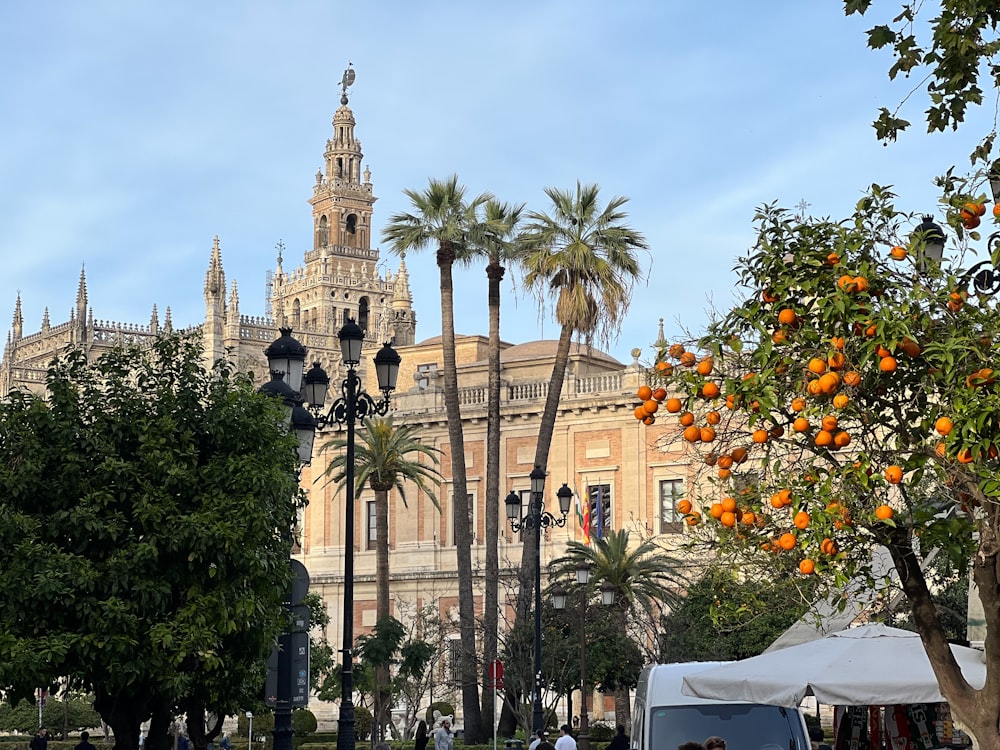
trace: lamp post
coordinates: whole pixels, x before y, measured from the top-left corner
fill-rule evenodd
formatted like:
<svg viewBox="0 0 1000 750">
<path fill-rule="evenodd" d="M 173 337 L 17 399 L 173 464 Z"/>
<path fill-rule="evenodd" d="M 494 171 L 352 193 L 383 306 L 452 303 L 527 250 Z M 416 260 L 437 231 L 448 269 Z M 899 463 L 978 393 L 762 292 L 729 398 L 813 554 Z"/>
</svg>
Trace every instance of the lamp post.
<svg viewBox="0 0 1000 750">
<path fill-rule="evenodd" d="M 356 498 L 355 477 L 355 423 L 373 414 L 383 415 L 388 412 L 391 392 L 395 390 L 401 358 L 389 343 L 385 343 L 374 358 L 375 369 L 382 398 L 377 401 L 362 389 L 357 370 L 361 357 L 364 332 L 355 321 L 349 319 L 338 332 L 343 362 L 347 369 L 347 375 L 341 385 L 341 396 L 332 403 L 327 412 L 322 413 L 330 378 L 316 361 L 304 378 L 304 395 L 319 429 L 324 429 L 334 424 L 346 426 L 346 477 L 347 497 L 345 505 L 344 598 L 343 607 L 342 690 L 338 721 L 337 750 L 355 750 L 355 709 L 353 703 L 353 631 L 354 579 L 354 506 Z"/>
<path fill-rule="evenodd" d="M 315 420 L 303 406 L 303 400 L 299 393 L 306 351 L 305 347 L 291 336 L 291 328 L 280 328 L 281 336 L 264 351 L 272 378 L 259 389 L 261 393 L 280 399 L 285 410 L 289 426 L 295 434 L 298 441 L 298 456 L 300 464 L 310 464 L 316 427 Z M 292 739 L 291 705 L 292 699 L 291 658 L 292 636 L 284 633 L 279 639 L 277 684 L 274 707 L 275 720 L 273 730 L 274 750 L 292 750 Z M 249 740 L 252 748 L 252 712 L 246 712 L 250 725 Z"/>
<path fill-rule="evenodd" d="M 587 703 L 586 658 L 586 634 L 587 612 L 589 594 L 587 588 L 590 580 L 591 566 L 585 562 L 581 562 L 575 570 L 577 582 L 580 592 L 580 666 L 581 705 L 580 714 L 580 730 L 577 742 L 579 750 L 590 750 L 589 727 L 589 719 Z M 603 606 L 610 606 L 614 603 L 615 595 L 615 586 L 609 581 L 605 581 L 601 588 L 601 600 Z M 557 586 L 552 590 L 553 604 L 556 609 L 561 610 L 566 607 L 568 592 L 561 586 Z"/>
<path fill-rule="evenodd" d="M 521 517 L 521 498 L 511 490 L 505 500 L 508 518 L 512 531 L 516 533 L 523 529 L 534 530 L 535 570 L 534 599 L 534 671 L 532 705 L 532 727 L 535 732 L 544 728 L 544 719 L 541 698 L 541 573 L 540 549 L 541 529 L 553 526 L 566 526 L 572 491 L 565 482 L 556 493 L 559 502 L 561 517 L 556 517 L 551 513 L 544 511 L 544 490 L 546 471 L 536 464 L 529 476 L 531 484 L 531 500 L 528 513 Z"/>
</svg>

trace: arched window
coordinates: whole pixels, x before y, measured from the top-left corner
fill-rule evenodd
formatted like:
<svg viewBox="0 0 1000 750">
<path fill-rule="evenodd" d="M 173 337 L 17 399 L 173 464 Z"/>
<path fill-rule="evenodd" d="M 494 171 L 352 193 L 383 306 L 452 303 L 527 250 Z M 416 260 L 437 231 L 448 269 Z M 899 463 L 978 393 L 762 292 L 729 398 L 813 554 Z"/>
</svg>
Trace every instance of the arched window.
<svg viewBox="0 0 1000 750">
<path fill-rule="evenodd" d="M 369 313 L 370 307 L 368 297 L 362 297 L 359 301 L 358 324 L 367 334 L 369 327 Z"/>
<path fill-rule="evenodd" d="M 326 247 L 329 243 L 329 233 L 328 220 L 326 215 L 322 215 L 319 221 L 317 236 L 317 247 Z"/>
<path fill-rule="evenodd" d="M 300 328 L 301 318 L 301 307 L 299 299 L 294 299 L 292 306 L 292 320 L 293 328 L 296 329 Z"/>
<path fill-rule="evenodd" d="M 346 244 L 351 247 L 357 247 L 357 214 L 350 214 L 346 217 L 345 228 L 345 236 Z"/>
</svg>

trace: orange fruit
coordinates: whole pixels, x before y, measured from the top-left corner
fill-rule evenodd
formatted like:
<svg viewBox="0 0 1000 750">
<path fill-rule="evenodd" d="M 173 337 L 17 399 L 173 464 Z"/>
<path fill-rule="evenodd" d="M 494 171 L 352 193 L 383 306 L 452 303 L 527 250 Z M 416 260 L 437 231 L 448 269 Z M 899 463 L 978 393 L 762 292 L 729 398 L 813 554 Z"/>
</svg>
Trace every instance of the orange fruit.
<svg viewBox="0 0 1000 750">
<path fill-rule="evenodd" d="M 845 338 L 841 336 L 836 336 L 831 339 L 831 344 L 833 348 L 839 351 L 843 350 L 846 343 Z"/>
<path fill-rule="evenodd" d="M 716 432 L 711 426 L 701 427 L 700 434 L 700 438 L 701 442 L 708 443 L 713 442 L 716 438 Z"/>
<path fill-rule="evenodd" d="M 817 396 L 822 393 L 822 386 L 819 379 L 810 381 L 807 385 L 807 391 L 810 395 Z"/>
<path fill-rule="evenodd" d="M 708 399 L 715 399 L 720 395 L 721 391 L 719 385 L 712 381 L 708 381 L 701 387 L 701 392 L 704 397 Z"/>
<path fill-rule="evenodd" d="M 709 513 L 713 518 L 718 519 L 721 517 L 724 512 L 722 504 L 718 502 L 711 504 L 710 508 Z"/>
<path fill-rule="evenodd" d="M 659 407 L 659 402 L 652 399 L 650 399 L 643 404 L 643 407 L 647 414 L 651 415 L 658 411 Z"/>
<path fill-rule="evenodd" d="M 984 203 L 975 204 L 976 208 L 976 215 L 981 217 L 985 215 L 986 211 L 986 207 Z"/>
<path fill-rule="evenodd" d="M 666 400 L 665 405 L 666 411 L 670 413 L 676 413 L 680 411 L 682 407 L 682 402 L 677 398 L 671 398 Z"/>
<path fill-rule="evenodd" d="M 727 454 L 724 454 L 719 457 L 717 462 L 719 467 L 722 469 L 730 469 L 733 464 L 733 459 L 731 455 Z"/>
<path fill-rule="evenodd" d="M 843 375 L 843 380 L 845 384 L 851 387 L 857 387 L 861 382 L 861 374 L 855 371 L 849 371 Z"/>
<path fill-rule="evenodd" d="M 805 511 L 799 511 L 795 516 L 793 522 L 797 529 L 806 529 L 811 521 L 810 515 Z"/>
<path fill-rule="evenodd" d="M 901 344 L 901 347 L 904 353 L 911 358 L 919 356 L 922 350 L 919 344 L 915 341 L 908 338 L 904 338 Z"/>
<path fill-rule="evenodd" d="M 804 417 L 799 417 L 794 420 L 793 425 L 793 430 L 796 432 L 805 432 L 809 430 L 810 424 L 808 420 Z"/>
<path fill-rule="evenodd" d="M 695 365 L 696 361 L 696 355 L 692 352 L 684 352 L 680 357 L 680 362 L 683 366 L 687 367 L 691 367 Z"/>
<path fill-rule="evenodd" d="M 778 538 L 777 543 L 780 548 L 786 550 L 791 550 L 797 545 L 797 539 L 795 535 L 787 531 Z"/>
<path fill-rule="evenodd" d="M 733 527 L 736 522 L 736 518 L 735 513 L 726 511 L 721 514 L 719 520 L 722 526 L 727 527 Z"/>
<path fill-rule="evenodd" d="M 819 378 L 819 391 L 824 394 L 829 394 L 834 392 L 840 384 L 840 376 L 835 372 L 828 372 Z"/>
<path fill-rule="evenodd" d="M 887 520 L 892 518 L 894 514 L 893 510 L 890 506 L 886 505 L 881 505 L 876 508 L 875 513 L 877 520 Z"/>
<path fill-rule="evenodd" d="M 827 255 L 826 260 L 826 264 L 830 266 L 836 266 L 840 261 L 840 257 L 836 252 L 832 252 Z"/>
<path fill-rule="evenodd" d="M 726 407 L 731 410 L 736 409 L 736 397 L 733 393 L 726 396 Z"/>
<path fill-rule="evenodd" d="M 847 406 L 850 401 L 850 397 L 845 394 L 837 394 L 834 398 L 832 402 L 835 408 L 841 409 Z"/>
<path fill-rule="evenodd" d="M 639 406 L 634 409 L 634 415 L 637 420 L 643 420 L 647 415 L 646 411 L 642 405 Z"/>
<path fill-rule="evenodd" d="M 952 430 L 954 425 L 952 420 L 946 416 L 941 416 L 935 422 L 935 429 L 940 435 L 947 436 Z"/>
<path fill-rule="evenodd" d="M 733 460 L 736 464 L 740 464 L 744 462 L 748 456 L 748 452 L 746 448 L 742 447 L 737 447 L 731 453 Z"/>
<path fill-rule="evenodd" d="M 718 472 L 718 477 L 721 479 L 728 479 L 731 475 L 731 470 L 726 468 L 720 468 Z"/>
<path fill-rule="evenodd" d="M 851 435 L 847 432 L 842 430 L 834 434 L 834 445 L 838 448 L 843 448 L 850 444 L 851 440 Z"/>
<path fill-rule="evenodd" d="M 867 279 L 861 276 L 858 276 L 853 279 L 853 282 L 856 288 L 856 291 L 861 292 L 867 291 L 869 289 L 869 285 Z"/>
<path fill-rule="evenodd" d="M 637 394 L 638 398 L 643 401 L 649 400 L 652 396 L 652 389 L 647 385 L 643 385 L 638 389 Z"/>
<path fill-rule="evenodd" d="M 762 291 L 761 295 L 762 301 L 769 304 L 776 302 L 778 298 L 772 289 L 769 288 Z"/>
<path fill-rule="evenodd" d="M 722 500 L 721 503 L 724 512 L 735 512 L 737 505 L 735 499 L 731 497 L 727 497 Z"/>
<path fill-rule="evenodd" d="M 972 452 L 969 448 L 963 448 L 956 454 L 957 460 L 961 463 L 966 464 L 971 463 L 974 459 Z"/>
<path fill-rule="evenodd" d="M 815 444 L 820 447 L 827 447 L 833 444 L 833 436 L 828 430 L 820 430 L 814 438 Z"/>
<path fill-rule="evenodd" d="M 721 420 L 721 414 L 717 411 L 708 411 L 705 416 L 706 422 L 710 425 L 718 425 Z"/>
<path fill-rule="evenodd" d="M 658 388 L 654 390 L 652 394 L 652 398 L 660 402 L 664 401 L 667 395 L 666 389 L 662 387 L 658 387 Z"/>
<path fill-rule="evenodd" d="M 885 471 L 885 478 L 892 484 L 898 484 L 902 481 L 903 473 L 902 469 L 897 465 L 890 465 Z"/>
<path fill-rule="evenodd" d="M 701 429 L 693 425 L 686 428 L 683 433 L 683 437 L 687 442 L 695 443 L 700 441 Z"/>
<path fill-rule="evenodd" d="M 791 494 L 791 490 L 787 489 L 782 489 L 778 494 L 782 501 L 783 506 L 787 506 L 791 504 L 792 500 Z"/>
<path fill-rule="evenodd" d="M 800 397 L 794 399 L 791 403 L 791 409 L 795 412 L 800 412 L 805 408 L 806 404 L 806 400 Z"/>
<path fill-rule="evenodd" d="M 884 358 L 892 355 L 892 352 L 883 345 L 880 344 L 876 346 L 876 353 L 879 357 Z"/>
<path fill-rule="evenodd" d="M 711 466 L 715 466 L 717 462 L 718 458 L 718 454 L 712 452 L 705 455 L 703 460 L 706 465 Z"/>
<path fill-rule="evenodd" d="M 688 427 L 694 424 L 694 417 L 693 413 L 686 411 L 680 415 L 679 420 L 680 426 Z"/>
<path fill-rule="evenodd" d="M 889 356 L 885 356 L 880 359 L 879 366 L 880 371 L 886 373 L 891 373 L 896 371 L 898 365 L 896 358 Z"/>
<path fill-rule="evenodd" d="M 656 364 L 656 369 L 663 375 L 668 377 L 672 375 L 673 371 L 673 364 L 663 361 L 661 361 Z"/>
<path fill-rule="evenodd" d="M 842 370 L 846 363 L 846 358 L 844 354 L 838 351 L 830 354 L 827 359 L 828 365 L 831 370 Z"/>
<path fill-rule="evenodd" d="M 808 362 L 808 369 L 813 373 L 821 375 L 826 372 L 827 364 L 822 358 L 814 357 Z"/>
<path fill-rule="evenodd" d="M 779 425 L 775 425 L 769 432 L 770 438 L 776 439 L 781 438 L 784 434 L 784 428 Z"/>
<path fill-rule="evenodd" d="M 757 519 L 756 514 L 751 511 L 744 511 L 740 519 L 741 522 L 746 525 L 754 525 Z"/>
<path fill-rule="evenodd" d="M 700 375 L 707 376 L 713 371 L 714 362 L 712 358 L 706 357 L 698 363 L 696 370 Z"/>
<path fill-rule="evenodd" d="M 845 274 L 838 278 L 837 286 L 841 289 L 846 291 L 849 285 L 851 285 L 853 281 L 853 276 L 852 278 L 849 274 Z"/>
<path fill-rule="evenodd" d="M 789 308 L 785 308 L 780 311 L 778 317 L 779 322 L 783 325 L 792 325 L 796 322 L 797 318 L 795 311 Z"/>
<path fill-rule="evenodd" d="M 838 425 L 838 418 L 834 415 L 827 415 L 823 417 L 821 424 L 824 430 L 832 432 L 836 430 Z"/>
<path fill-rule="evenodd" d="M 692 508 L 692 504 L 690 500 L 686 499 L 680 499 L 676 504 L 676 508 L 679 513 L 683 514 L 687 514 L 691 512 Z"/>
<path fill-rule="evenodd" d="M 963 225 L 966 229 L 973 229 L 977 228 L 980 224 L 982 219 L 975 215 L 971 217 L 962 221 Z"/>
<path fill-rule="evenodd" d="M 950 310 L 956 312 L 961 309 L 965 300 L 965 295 L 960 292 L 952 292 L 949 296 L 949 300 L 947 304 Z"/>
<path fill-rule="evenodd" d="M 680 358 L 686 351 L 684 346 L 678 343 L 677 343 L 670 346 L 668 352 L 670 356 L 676 359 Z"/>
<path fill-rule="evenodd" d="M 787 335 L 783 330 L 779 329 L 772 334 L 772 342 L 777 345 L 781 345 L 787 343 Z"/>
<path fill-rule="evenodd" d="M 700 523 L 700 512 L 695 511 L 685 517 L 685 522 L 690 526 L 694 526 Z"/>
<path fill-rule="evenodd" d="M 995 218 L 1000 218 L 1000 203 L 996 203 L 993 208 L 993 213 Z"/>
<path fill-rule="evenodd" d="M 655 416 L 651 414 L 647 414 L 641 421 L 645 425 L 649 426 L 655 424 Z"/>
<path fill-rule="evenodd" d="M 906 248 L 898 245 L 891 248 L 890 253 L 891 258 L 898 261 L 904 260 L 907 254 Z"/>
<path fill-rule="evenodd" d="M 806 558 L 799 562 L 799 568 L 800 572 L 804 575 L 812 575 L 815 571 L 815 563 L 812 559 Z"/>
<path fill-rule="evenodd" d="M 935 452 L 938 457 L 943 458 L 946 456 L 946 446 L 944 441 L 942 441 L 937 444 L 935 448 Z"/>
<path fill-rule="evenodd" d="M 875 336 L 877 332 L 877 327 L 875 323 L 871 323 L 864 329 L 864 333 L 866 337 L 871 337 Z"/>
<path fill-rule="evenodd" d="M 824 538 L 821 543 L 820 548 L 821 552 L 828 555 L 835 555 L 837 551 L 837 547 L 835 542 L 829 538 Z"/>
<path fill-rule="evenodd" d="M 763 429 L 756 429 L 752 434 L 752 439 L 754 443 L 761 444 L 767 442 L 769 435 L 767 430 Z"/>
<path fill-rule="evenodd" d="M 771 506 L 777 509 L 784 507 L 784 502 L 780 493 L 775 493 L 770 497 L 770 502 Z"/>
</svg>

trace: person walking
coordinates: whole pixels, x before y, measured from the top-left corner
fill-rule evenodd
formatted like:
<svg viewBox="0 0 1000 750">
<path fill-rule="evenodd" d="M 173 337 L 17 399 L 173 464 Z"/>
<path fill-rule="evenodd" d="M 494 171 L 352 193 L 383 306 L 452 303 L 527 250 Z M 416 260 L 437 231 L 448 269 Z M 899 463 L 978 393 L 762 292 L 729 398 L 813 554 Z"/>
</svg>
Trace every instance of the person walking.
<svg viewBox="0 0 1000 750">
<path fill-rule="evenodd" d="M 440 728 L 435 731 L 434 736 L 435 750 L 453 750 L 454 740 L 451 731 L 451 723 L 449 719 L 444 719 Z"/>
<path fill-rule="evenodd" d="M 425 720 L 420 720 L 417 726 L 415 737 L 415 750 L 426 750 L 429 739 L 427 731 L 427 724 Z"/>
<path fill-rule="evenodd" d="M 616 733 L 615 735 L 608 745 L 606 750 L 628 750 L 629 746 L 629 737 L 625 735 L 625 727 L 619 723 L 616 727 Z"/>
<path fill-rule="evenodd" d="M 571 727 L 567 724 L 563 724 L 560 728 L 560 734 L 555 743 L 555 750 L 577 750 L 577 744 L 571 733 Z"/>
<path fill-rule="evenodd" d="M 529 745 L 528 750 L 537 750 L 538 746 L 544 741 L 547 733 L 542 729 L 540 729 L 535 732 L 535 735 Z"/>
</svg>

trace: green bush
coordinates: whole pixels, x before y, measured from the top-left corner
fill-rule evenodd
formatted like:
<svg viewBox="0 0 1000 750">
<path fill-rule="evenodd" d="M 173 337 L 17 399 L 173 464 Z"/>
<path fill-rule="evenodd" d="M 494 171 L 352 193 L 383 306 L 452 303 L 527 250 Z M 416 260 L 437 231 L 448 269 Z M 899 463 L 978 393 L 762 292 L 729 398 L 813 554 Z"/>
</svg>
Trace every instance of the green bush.
<svg viewBox="0 0 1000 750">
<path fill-rule="evenodd" d="M 616 734 L 616 728 L 606 723 L 598 721 L 589 725 L 589 737 L 592 742 L 610 742 Z"/>
<path fill-rule="evenodd" d="M 455 712 L 455 708 L 453 704 L 445 701 L 436 701 L 429 706 L 425 714 L 425 720 L 430 728 L 434 723 L 434 712 L 437 711 L 443 716 L 449 716 L 454 717 Z"/>
<path fill-rule="evenodd" d="M 355 708 L 355 740 L 360 741 L 367 740 L 371 734 L 374 722 L 373 717 L 369 709 L 363 706 L 359 706 Z"/>
<path fill-rule="evenodd" d="M 314 714 L 306 708 L 293 710 L 291 718 L 292 728 L 294 735 L 302 737 L 315 732 L 317 728 L 317 721 Z"/>
<path fill-rule="evenodd" d="M 270 735 L 274 727 L 274 715 L 269 710 L 267 713 L 255 714 L 253 717 L 253 730 L 257 736 L 264 734 Z M 249 727 L 249 721 L 245 715 L 238 716 L 238 721 L 236 734 L 242 737 L 246 737 Z"/>
</svg>

